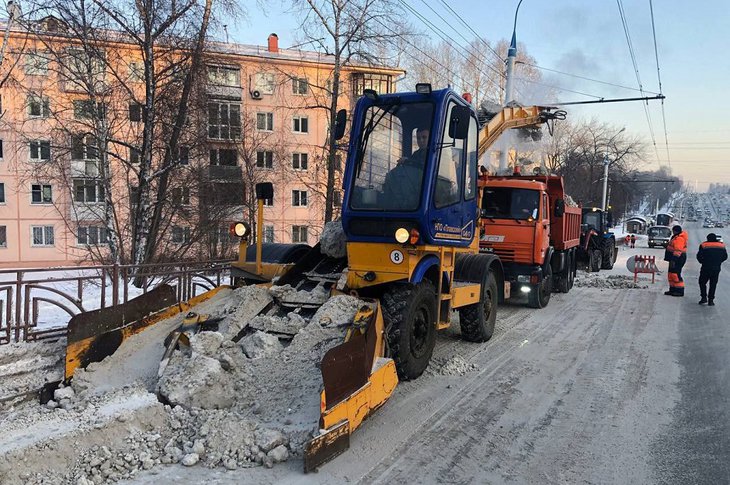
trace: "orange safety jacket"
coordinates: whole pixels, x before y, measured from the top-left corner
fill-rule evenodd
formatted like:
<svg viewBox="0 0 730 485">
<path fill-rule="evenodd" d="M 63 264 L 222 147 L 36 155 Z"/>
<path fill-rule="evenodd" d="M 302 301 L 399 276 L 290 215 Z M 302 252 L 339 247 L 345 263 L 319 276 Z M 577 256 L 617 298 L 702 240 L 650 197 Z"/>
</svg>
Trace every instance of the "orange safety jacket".
<svg viewBox="0 0 730 485">
<path fill-rule="evenodd" d="M 672 236 L 667 247 L 667 251 L 672 253 L 673 256 L 677 257 L 681 256 L 687 252 L 688 235 L 686 231 L 679 232 L 679 234 Z"/>
</svg>

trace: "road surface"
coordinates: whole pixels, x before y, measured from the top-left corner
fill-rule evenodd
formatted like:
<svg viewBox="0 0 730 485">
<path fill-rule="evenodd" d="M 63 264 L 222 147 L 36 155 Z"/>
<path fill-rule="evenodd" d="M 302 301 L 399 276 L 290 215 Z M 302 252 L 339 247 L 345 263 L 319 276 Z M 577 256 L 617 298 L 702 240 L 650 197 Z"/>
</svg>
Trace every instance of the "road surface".
<svg viewBox="0 0 730 485">
<path fill-rule="evenodd" d="M 136 477 L 134 483 L 355 483 L 730 483 L 730 267 L 722 274 L 715 307 L 698 306 L 696 248 L 707 232 L 695 224 L 689 231 L 691 248 L 684 274 L 687 285 L 686 298 L 664 297 L 666 272 L 648 289 L 575 288 L 567 295 L 555 294 L 547 308 L 537 311 L 514 304 L 502 307 L 495 337 L 485 345 L 462 343 L 456 330 L 441 334 L 434 358 L 445 359 L 458 355 L 478 369 L 460 376 L 430 375 L 399 385 L 393 398 L 353 435 L 351 449 L 315 474 L 301 474 L 302 461 L 294 460 L 270 470 L 261 468 L 231 471 L 168 467 Z M 612 273 L 626 274 L 624 259 L 634 254 L 655 254 L 660 261 L 664 250 L 647 248 L 643 237 L 635 250 L 625 249 Z"/>
</svg>

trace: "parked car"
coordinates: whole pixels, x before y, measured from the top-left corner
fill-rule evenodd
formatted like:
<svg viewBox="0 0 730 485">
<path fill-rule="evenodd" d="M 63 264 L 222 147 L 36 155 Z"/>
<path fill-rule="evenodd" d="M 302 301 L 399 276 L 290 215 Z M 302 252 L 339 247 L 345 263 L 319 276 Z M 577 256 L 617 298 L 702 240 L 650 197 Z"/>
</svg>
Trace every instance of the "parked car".
<svg viewBox="0 0 730 485">
<path fill-rule="evenodd" d="M 661 246 L 666 248 L 668 244 L 672 234 L 671 228 L 664 226 L 652 226 L 647 230 L 648 240 L 648 245 L 651 249 L 656 246 Z"/>
</svg>

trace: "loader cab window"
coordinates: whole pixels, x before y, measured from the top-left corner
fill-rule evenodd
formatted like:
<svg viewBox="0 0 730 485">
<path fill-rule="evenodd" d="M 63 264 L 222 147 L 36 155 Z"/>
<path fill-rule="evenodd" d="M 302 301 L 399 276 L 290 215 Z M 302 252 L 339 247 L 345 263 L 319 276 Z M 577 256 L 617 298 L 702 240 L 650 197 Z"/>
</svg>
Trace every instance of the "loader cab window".
<svg viewBox="0 0 730 485">
<path fill-rule="evenodd" d="M 350 206 L 355 210 L 396 211 L 415 211 L 419 206 L 430 140 L 433 117 L 433 104 L 425 103 L 403 103 L 369 107 L 364 116 L 364 126 L 359 140 Z"/>
<path fill-rule="evenodd" d="M 516 189 L 504 187 L 486 187 L 483 193 L 482 206 L 482 217 L 486 218 L 524 220 L 532 219 L 536 219 L 539 212 L 540 198 L 540 192 L 535 190 L 523 189 Z"/>
<path fill-rule="evenodd" d="M 469 128 L 467 143 L 467 148 L 466 161 L 467 161 L 464 185 L 464 200 L 470 200 L 476 197 L 477 190 L 477 180 L 478 176 L 477 172 L 478 156 L 478 129 L 476 119 L 471 118 Z"/>
<path fill-rule="evenodd" d="M 588 212 L 584 213 L 583 218 L 583 224 L 595 230 L 600 232 L 602 226 L 601 221 L 602 217 L 600 212 L 596 211 L 591 211 L 593 212 Z"/>
<path fill-rule="evenodd" d="M 436 208 L 444 207 L 461 201 L 461 189 L 463 185 L 461 182 L 464 163 L 464 140 L 456 140 L 448 135 L 448 130 L 444 130 L 439 159 L 439 166 L 434 191 L 434 204 Z M 446 118 L 447 120 L 451 119 L 451 111 L 455 105 L 452 101 L 449 106 Z"/>
</svg>

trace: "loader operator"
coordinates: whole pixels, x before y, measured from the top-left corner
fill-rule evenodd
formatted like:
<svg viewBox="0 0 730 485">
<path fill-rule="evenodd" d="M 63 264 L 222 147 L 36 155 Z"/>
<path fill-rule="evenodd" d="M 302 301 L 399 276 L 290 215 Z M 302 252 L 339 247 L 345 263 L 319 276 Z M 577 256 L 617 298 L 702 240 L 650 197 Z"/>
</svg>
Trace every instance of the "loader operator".
<svg viewBox="0 0 730 485">
<path fill-rule="evenodd" d="M 669 269 L 667 274 L 669 286 L 669 291 L 665 292 L 665 295 L 682 297 L 684 294 L 684 282 L 681 275 L 681 271 L 686 261 L 686 256 L 688 237 L 687 232 L 682 230 L 681 226 L 677 225 L 671 228 L 673 234 L 666 249 L 664 260 L 669 262 Z"/>
<path fill-rule="evenodd" d="M 426 159 L 427 146 L 430 133 L 429 128 L 419 128 L 416 137 L 418 149 L 409 156 L 399 159 L 397 166 L 387 173 L 383 185 L 383 202 L 381 206 L 391 210 L 415 210 L 420 202 L 421 188 Z"/>
<path fill-rule="evenodd" d="M 712 233 L 707 235 L 707 241 L 700 244 L 699 250 L 697 254 L 697 259 L 701 265 L 701 269 L 699 277 L 699 282 L 701 297 L 699 304 L 703 304 L 707 303 L 710 307 L 714 305 L 715 292 L 719 276 L 722 263 L 728 259 L 727 251 L 723 242 L 718 241 L 716 234 Z M 707 291 L 707 284 L 709 281 L 709 294 Z"/>
</svg>

